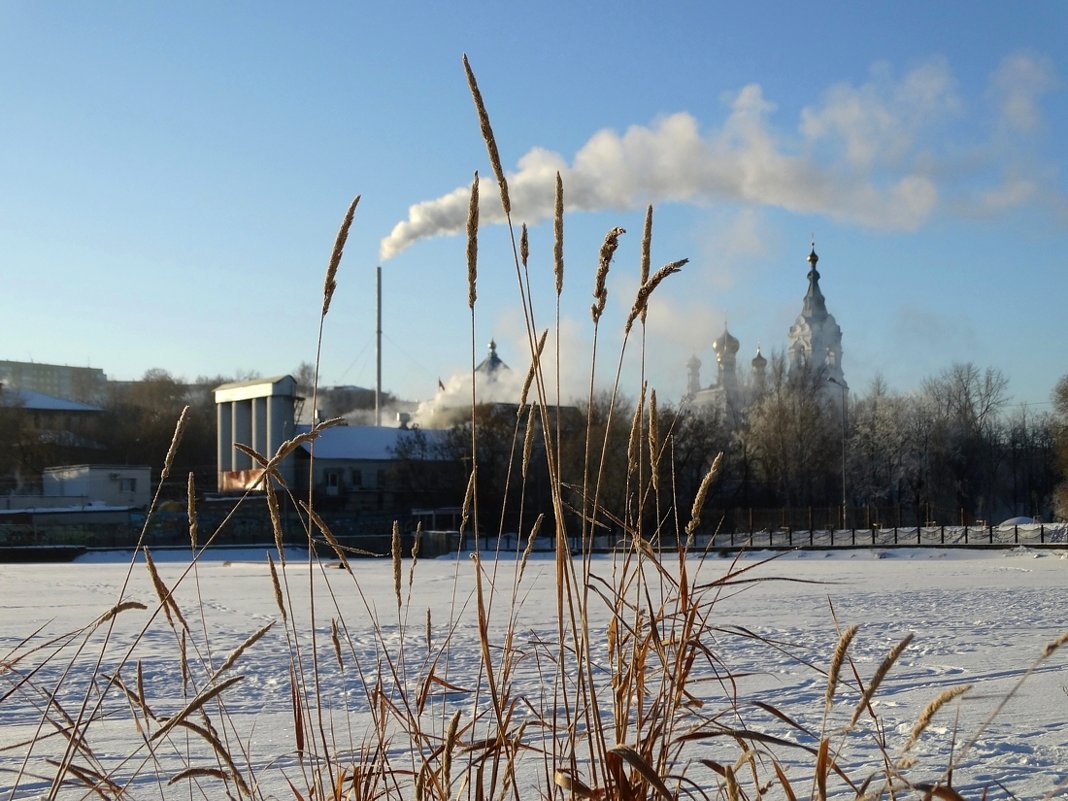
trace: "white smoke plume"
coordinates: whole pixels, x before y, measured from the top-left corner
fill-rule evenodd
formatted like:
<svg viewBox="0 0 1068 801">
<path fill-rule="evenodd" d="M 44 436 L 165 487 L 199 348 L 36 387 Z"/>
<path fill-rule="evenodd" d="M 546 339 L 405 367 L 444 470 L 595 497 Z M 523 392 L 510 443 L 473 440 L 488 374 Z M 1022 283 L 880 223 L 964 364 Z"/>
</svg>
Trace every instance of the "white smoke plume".
<svg viewBox="0 0 1068 801">
<path fill-rule="evenodd" d="M 772 206 L 802 213 L 816 213 L 878 229 L 915 229 L 931 215 L 940 196 L 930 172 L 929 151 L 919 143 L 923 130 L 957 114 L 960 106 L 947 65 L 938 60 L 917 67 L 896 82 L 883 65 L 874 69 L 870 81 L 860 86 L 839 85 L 828 90 L 819 104 L 803 108 L 794 133 L 779 133 L 770 125 L 775 106 L 764 98 L 760 85 L 746 85 L 730 101 L 728 114 L 719 129 L 702 133 L 695 118 L 685 111 L 661 118 L 650 126 L 632 126 L 622 134 L 607 129 L 595 133 L 568 164 L 562 155 L 538 147 L 526 153 L 508 178 L 514 218 L 533 225 L 552 216 L 556 171 L 563 177 L 567 210 L 635 209 L 654 202 L 708 204 L 720 199 Z M 389 259 L 421 238 L 462 232 L 466 225 L 469 189 L 460 187 L 441 197 L 416 204 L 380 244 L 381 259 Z M 494 182 L 483 178 L 481 219 L 485 224 L 504 221 Z"/>
</svg>

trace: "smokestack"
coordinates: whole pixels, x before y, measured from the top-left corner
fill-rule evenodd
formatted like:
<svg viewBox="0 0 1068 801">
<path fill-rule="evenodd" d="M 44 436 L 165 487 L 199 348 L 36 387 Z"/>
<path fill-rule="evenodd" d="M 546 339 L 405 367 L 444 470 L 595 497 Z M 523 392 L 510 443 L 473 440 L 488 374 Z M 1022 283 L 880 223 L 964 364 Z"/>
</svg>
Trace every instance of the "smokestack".
<svg viewBox="0 0 1068 801">
<path fill-rule="evenodd" d="M 382 269 L 380 264 L 377 268 L 377 290 L 376 294 L 377 302 L 376 359 L 375 418 L 375 425 L 381 427 L 381 402 L 382 380 Z"/>
</svg>

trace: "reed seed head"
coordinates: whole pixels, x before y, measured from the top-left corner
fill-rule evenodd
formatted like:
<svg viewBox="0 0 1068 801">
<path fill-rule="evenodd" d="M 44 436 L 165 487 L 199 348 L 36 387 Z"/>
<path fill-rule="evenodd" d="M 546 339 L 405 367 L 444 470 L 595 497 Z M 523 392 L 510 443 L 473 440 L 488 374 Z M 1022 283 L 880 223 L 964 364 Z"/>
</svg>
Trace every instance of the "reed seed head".
<svg viewBox="0 0 1068 801">
<path fill-rule="evenodd" d="M 622 227 L 614 227 L 606 235 L 600 251 L 598 268 L 595 280 L 595 286 L 593 294 L 595 301 L 591 308 L 593 320 L 596 324 L 603 313 L 606 303 L 607 297 L 606 280 L 613 256 L 618 246 L 619 237 L 626 232 Z"/>
<path fill-rule="evenodd" d="M 534 544 L 542 526 L 545 517 L 544 513 L 540 513 L 532 526 L 528 536 L 527 542 L 522 555 L 519 574 L 519 578 L 521 581 L 525 569 L 528 558 L 532 551 Z"/>
<path fill-rule="evenodd" d="M 283 621 L 287 620 L 287 614 L 280 581 L 274 561 L 268 550 L 268 560 L 276 604 L 282 617 Z"/>
<path fill-rule="evenodd" d="M 907 753 L 916 742 L 929 725 L 935 714 L 946 704 L 970 690 L 973 685 L 968 684 L 950 688 L 944 691 L 931 701 L 924 709 L 917 721 L 904 748 Z"/>
<path fill-rule="evenodd" d="M 1062 646 L 1068 641 L 1068 631 L 1065 631 L 1054 640 L 1047 644 L 1043 651 L 1043 658 L 1047 658 L 1051 656 Z"/>
<path fill-rule="evenodd" d="M 537 403 L 532 403 L 529 407 L 524 439 L 521 472 L 523 479 L 527 477 L 529 467 L 532 454 L 533 445 L 536 426 L 536 417 Z"/>
<path fill-rule="evenodd" d="M 723 453 L 719 453 L 715 458 L 710 468 L 702 480 L 695 498 L 691 512 L 691 519 L 685 528 L 687 535 L 691 535 L 699 525 L 702 510 L 710 487 L 720 468 Z"/>
<path fill-rule="evenodd" d="M 527 225 L 525 223 L 521 226 L 520 245 L 520 255 L 522 265 L 525 269 L 528 265 L 529 251 L 529 246 Z"/>
<path fill-rule="evenodd" d="M 283 565 L 285 564 L 285 554 L 283 538 L 283 530 L 278 499 L 274 488 L 272 479 L 268 477 L 265 481 L 264 487 L 276 550 Z"/>
<path fill-rule="evenodd" d="M 328 312 L 332 297 L 336 288 L 336 276 L 346 242 L 360 196 L 356 196 L 349 206 L 336 238 L 333 250 L 328 265 L 324 282 L 323 301 L 321 316 L 325 317 Z"/>
<path fill-rule="evenodd" d="M 175 456 L 189 419 L 190 408 L 188 405 L 183 407 L 178 420 L 176 426 L 164 463 L 160 478 L 161 484 L 169 477 L 173 462 Z"/>
<path fill-rule="evenodd" d="M 825 708 L 829 711 L 832 705 L 842 665 L 849 647 L 859 627 L 854 624 L 842 631 L 833 654 L 828 674 L 828 684 L 825 695 Z"/>
<path fill-rule="evenodd" d="M 540 359 L 547 339 L 548 329 L 545 329 L 539 339 L 535 353 L 525 379 L 521 393 L 519 403 L 517 410 L 518 417 L 527 401 L 529 390 L 533 381 L 536 372 L 540 367 Z"/>
<path fill-rule="evenodd" d="M 196 507 L 195 479 L 194 472 L 189 472 L 187 482 L 187 513 L 189 524 L 189 533 L 191 545 L 191 549 L 195 551 L 198 543 L 198 525 Z"/>
<path fill-rule="evenodd" d="M 478 245 L 479 205 L 479 177 L 476 170 L 472 183 L 467 226 L 467 256 L 468 278 L 468 302 L 469 308 L 473 309 L 476 301 L 477 255 Z"/>
<path fill-rule="evenodd" d="M 344 672 L 344 666 L 342 657 L 341 646 L 336 618 L 331 618 L 331 640 L 333 647 L 336 660 L 340 669 Z"/>
<path fill-rule="evenodd" d="M 651 261 L 651 247 L 653 208 L 651 203 L 647 208 L 645 217 L 641 247 L 640 280 L 639 287 L 644 286 L 648 280 Z M 644 325 L 646 319 L 647 308 L 642 309 L 641 316 L 641 321 Z"/>
<path fill-rule="evenodd" d="M 510 214 L 511 208 L 507 182 L 502 168 L 497 146 L 490 123 L 489 117 L 473 71 L 465 54 L 463 58 L 463 63 L 478 117 L 481 131 L 488 153 L 491 165 L 499 185 L 503 209 L 506 216 Z"/>
<path fill-rule="evenodd" d="M 625 326 L 625 333 L 629 333 L 634 322 L 640 316 L 643 323 L 645 322 L 649 299 L 652 293 L 665 278 L 680 271 L 683 266 L 688 263 L 688 259 L 683 259 L 668 264 L 662 267 L 649 279 L 641 284 L 637 293 L 635 301 L 629 314 Z"/>
<path fill-rule="evenodd" d="M 556 292 L 558 299 L 562 293 L 564 268 L 563 253 L 563 241 L 564 237 L 563 222 L 564 217 L 563 212 L 564 205 L 563 194 L 563 183 L 559 172 L 556 172 L 556 186 L 554 208 L 554 268 Z"/>
<path fill-rule="evenodd" d="M 854 711 L 849 726 L 851 727 L 855 725 L 863 712 L 868 706 L 889 670 L 912 640 L 914 635 L 910 633 L 895 646 L 879 666 Z"/>
<path fill-rule="evenodd" d="M 470 474 L 468 483 L 462 507 L 460 531 L 464 531 L 469 520 L 475 492 L 477 471 L 477 465 L 474 465 Z"/>
</svg>

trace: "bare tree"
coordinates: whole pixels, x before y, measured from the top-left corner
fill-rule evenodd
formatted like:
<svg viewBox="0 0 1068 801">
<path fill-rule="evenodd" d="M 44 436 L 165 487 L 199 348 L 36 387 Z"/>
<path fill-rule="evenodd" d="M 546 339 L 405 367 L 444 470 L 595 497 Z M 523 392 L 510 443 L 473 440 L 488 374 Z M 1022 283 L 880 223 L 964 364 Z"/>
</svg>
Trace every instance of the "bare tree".
<svg viewBox="0 0 1068 801">
<path fill-rule="evenodd" d="M 758 460 L 765 478 L 781 502 L 794 506 L 827 503 L 835 498 L 834 454 L 839 451 L 841 428 L 837 424 L 839 412 L 834 408 L 832 396 L 828 395 L 826 378 L 822 371 L 806 365 L 802 369 L 788 371 L 784 356 L 776 353 L 771 360 L 766 393 L 751 410 L 748 422 L 748 440 Z"/>
</svg>

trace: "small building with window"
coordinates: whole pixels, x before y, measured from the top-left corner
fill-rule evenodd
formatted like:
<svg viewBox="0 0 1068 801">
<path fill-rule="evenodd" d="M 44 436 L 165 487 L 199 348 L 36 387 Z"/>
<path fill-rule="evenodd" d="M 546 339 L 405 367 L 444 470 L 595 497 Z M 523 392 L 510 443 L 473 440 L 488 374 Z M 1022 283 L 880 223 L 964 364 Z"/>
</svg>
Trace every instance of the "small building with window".
<svg viewBox="0 0 1068 801">
<path fill-rule="evenodd" d="M 93 504 L 116 507 L 146 508 L 151 500 L 151 471 L 149 466 L 129 465 L 109 465 L 83 464 L 48 467 L 42 471 L 42 483 L 43 495 L 49 501 L 48 505 L 78 505 Z"/>
</svg>

